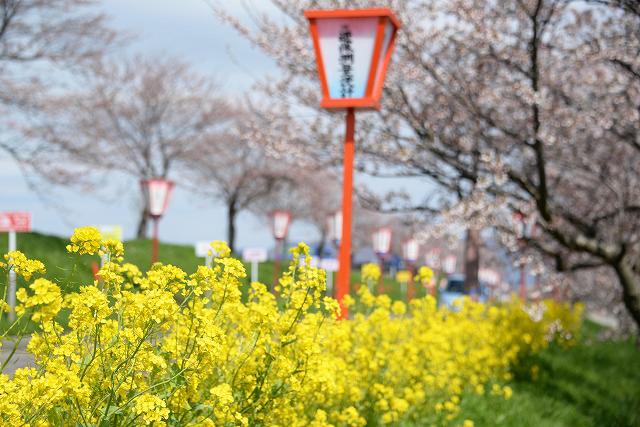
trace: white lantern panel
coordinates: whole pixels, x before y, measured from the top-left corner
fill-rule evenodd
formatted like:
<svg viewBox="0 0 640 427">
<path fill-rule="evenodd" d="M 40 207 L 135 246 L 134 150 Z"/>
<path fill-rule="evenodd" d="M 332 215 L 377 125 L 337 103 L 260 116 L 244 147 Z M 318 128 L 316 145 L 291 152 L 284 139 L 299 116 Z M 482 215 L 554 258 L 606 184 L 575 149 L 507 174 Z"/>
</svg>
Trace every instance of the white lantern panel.
<svg viewBox="0 0 640 427">
<path fill-rule="evenodd" d="M 453 274 L 455 272 L 456 268 L 457 260 L 456 256 L 451 255 L 446 257 L 444 261 L 443 266 L 445 273 L 449 274 Z"/>
<path fill-rule="evenodd" d="M 330 217 L 329 226 L 329 235 L 330 239 L 335 240 L 340 240 L 342 236 L 342 212 L 336 212 Z"/>
<path fill-rule="evenodd" d="M 273 219 L 274 221 L 274 235 L 276 239 L 284 239 L 287 233 L 290 218 L 288 213 L 284 212 L 276 212 Z"/>
<path fill-rule="evenodd" d="M 374 233 L 373 240 L 374 251 L 381 254 L 386 254 L 389 252 L 391 243 L 391 229 L 381 229 Z"/>
<path fill-rule="evenodd" d="M 440 253 L 438 250 L 432 249 L 425 255 L 425 262 L 427 266 L 433 269 L 439 269 L 441 268 L 441 264 Z"/>
<path fill-rule="evenodd" d="M 418 241 L 414 239 L 409 239 L 411 240 L 406 241 L 403 247 L 403 255 L 404 259 L 411 262 L 415 262 L 418 258 L 419 254 L 419 245 Z"/>
<path fill-rule="evenodd" d="M 160 216 L 163 214 L 168 201 L 169 191 L 170 186 L 169 182 L 165 181 L 155 180 L 151 180 L 148 185 L 149 197 L 149 211 L 152 216 Z"/>
<path fill-rule="evenodd" d="M 330 98 L 364 98 L 368 81 L 379 18 L 375 17 L 372 18 L 330 19 L 318 19 L 317 24 L 318 38 L 324 66 Z"/>
<path fill-rule="evenodd" d="M 382 83 L 381 81 L 384 77 L 382 72 L 382 68 L 384 64 L 384 61 L 391 43 L 392 35 L 394 30 L 393 25 L 389 19 L 386 19 L 385 23 L 384 36 L 383 40 L 382 47 L 378 61 L 375 78 L 376 78 L 375 87 L 379 87 Z"/>
</svg>

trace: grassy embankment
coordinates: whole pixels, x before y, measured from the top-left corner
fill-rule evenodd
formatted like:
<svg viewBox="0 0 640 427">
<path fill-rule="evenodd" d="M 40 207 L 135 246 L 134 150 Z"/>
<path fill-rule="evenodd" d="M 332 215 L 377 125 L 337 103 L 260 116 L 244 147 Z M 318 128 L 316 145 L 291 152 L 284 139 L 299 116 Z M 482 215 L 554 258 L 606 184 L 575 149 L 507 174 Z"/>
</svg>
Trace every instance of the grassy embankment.
<svg viewBox="0 0 640 427">
<path fill-rule="evenodd" d="M 587 321 L 583 328 L 584 332 L 580 344 L 572 348 L 549 348 L 525 361 L 514 370 L 515 378 L 509 385 L 513 388 L 513 396 L 508 400 L 489 395 L 482 396 L 472 395 L 463 397 L 460 420 L 473 419 L 476 426 L 533 427 L 571 427 L 640 426 L 640 352 L 632 341 L 617 341 L 599 342 L 595 340 L 595 326 Z M 539 370 L 536 378 L 531 375 L 532 366 L 537 366 Z"/>
</svg>

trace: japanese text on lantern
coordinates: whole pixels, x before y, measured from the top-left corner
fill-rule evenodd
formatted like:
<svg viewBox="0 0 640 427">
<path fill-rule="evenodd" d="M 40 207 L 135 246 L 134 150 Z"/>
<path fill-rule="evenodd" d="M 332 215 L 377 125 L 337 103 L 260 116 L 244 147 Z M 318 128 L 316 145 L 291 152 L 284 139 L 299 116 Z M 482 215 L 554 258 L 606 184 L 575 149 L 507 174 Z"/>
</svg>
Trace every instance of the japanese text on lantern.
<svg viewBox="0 0 640 427">
<path fill-rule="evenodd" d="M 353 97 L 354 85 L 353 69 L 354 59 L 354 53 L 352 45 L 352 33 L 348 26 L 343 25 L 339 36 L 340 46 L 339 52 L 340 54 L 340 66 L 342 74 L 341 77 L 341 98 Z"/>
</svg>

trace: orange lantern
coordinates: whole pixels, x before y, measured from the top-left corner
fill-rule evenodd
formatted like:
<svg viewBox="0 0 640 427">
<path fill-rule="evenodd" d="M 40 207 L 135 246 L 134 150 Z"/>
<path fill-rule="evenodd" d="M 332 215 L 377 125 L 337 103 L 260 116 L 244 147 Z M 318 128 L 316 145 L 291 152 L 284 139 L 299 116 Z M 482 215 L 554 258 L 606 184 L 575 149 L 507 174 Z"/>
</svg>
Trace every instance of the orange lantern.
<svg viewBox="0 0 640 427">
<path fill-rule="evenodd" d="M 277 210 L 272 213 L 272 230 L 276 243 L 274 249 L 274 268 L 273 289 L 276 289 L 280 272 L 280 265 L 284 241 L 287 235 L 291 221 L 291 212 L 284 210 Z"/>
<path fill-rule="evenodd" d="M 320 105 L 324 108 L 334 109 L 355 108 L 369 108 L 378 109 L 384 81 L 393 50 L 397 31 L 400 27 L 400 22 L 389 8 L 373 8 L 356 10 L 306 10 L 305 15 L 309 20 L 316 56 L 323 97 Z"/>
<path fill-rule="evenodd" d="M 383 85 L 395 43 L 397 32 L 401 25 L 399 21 L 389 8 L 371 8 L 354 10 L 309 10 L 304 13 L 309 21 L 315 52 L 322 93 L 321 107 L 328 109 L 346 109 L 346 131 L 344 147 L 344 172 L 343 183 L 342 228 L 336 298 L 341 302 L 350 290 L 351 246 L 352 199 L 355 123 L 355 109 L 379 109 Z M 342 317 L 347 317 L 347 307 L 342 303 Z"/>
</svg>

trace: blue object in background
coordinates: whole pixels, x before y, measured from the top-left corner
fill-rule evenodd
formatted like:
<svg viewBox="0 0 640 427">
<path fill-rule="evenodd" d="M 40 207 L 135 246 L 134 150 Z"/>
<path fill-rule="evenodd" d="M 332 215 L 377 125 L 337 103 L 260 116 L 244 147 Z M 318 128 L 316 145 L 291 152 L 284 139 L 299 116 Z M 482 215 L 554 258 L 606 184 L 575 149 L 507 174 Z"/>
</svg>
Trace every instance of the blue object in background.
<svg viewBox="0 0 640 427">
<path fill-rule="evenodd" d="M 454 301 L 461 299 L 466 295 L 468 295 L 475 300 L 482 302 L 485 302 L 488 298 L 488 288 L 484 282 L 480 282 L 480 287 L 479 291 L 476 289 L 472 289 L 470 293 L 465 292 L 465 276 L 462 274 L 450 274 L 447 279 L 447 284 L 445 290 L 440 292 L 439 295 L 438 302 L 439 306 L 445 306 L 451 309 L 454 309 Z"/>
</svg>

